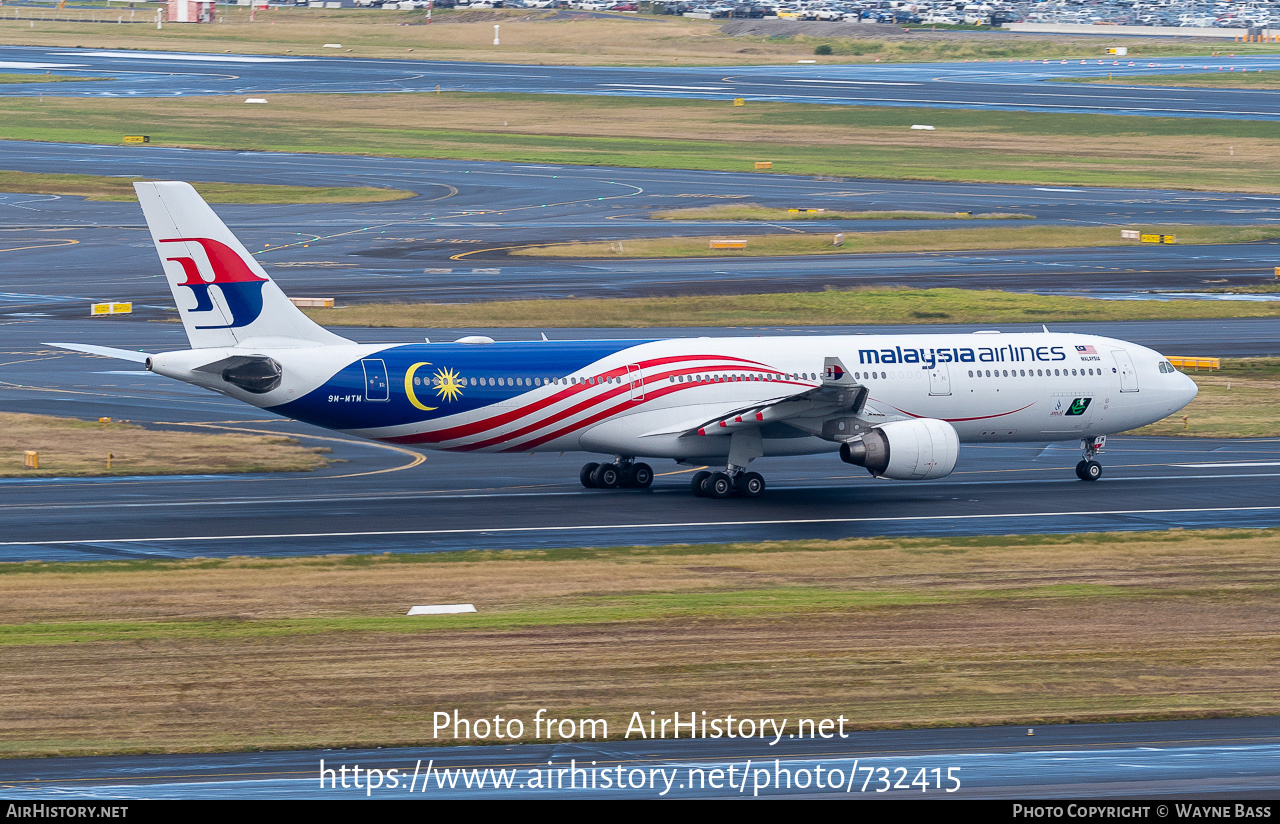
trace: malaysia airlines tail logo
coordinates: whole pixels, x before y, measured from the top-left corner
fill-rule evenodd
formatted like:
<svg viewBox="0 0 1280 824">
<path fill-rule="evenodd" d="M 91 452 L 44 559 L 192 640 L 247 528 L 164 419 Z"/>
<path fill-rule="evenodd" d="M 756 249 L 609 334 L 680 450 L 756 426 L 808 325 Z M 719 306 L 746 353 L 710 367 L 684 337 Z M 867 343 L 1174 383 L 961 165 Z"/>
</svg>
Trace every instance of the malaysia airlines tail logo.
<svg viewBox="0 0 1280 824">
<path fill-rule="evenodd" d="M 220 329 L 244 327 L 256 320 L 261 314 L 263 306 L 262 288 L 269 280 L 256 276 L 236 251 L 222 242 L 207 238 L 163 238 L 160 243 L 197 243 L 202 247 L 214 275 L 213 280 L 204 280 L 195 259 L 188 256 L 169 257 L 165 260 L 177 262 L 182 266 L 186 279 L 177 285 L 190 288 L 196 299 L 196 307 L 187 311 L 198 312 L 211 312 L 215 309 L 209 291 L 211 286 L 217 286 L 232 316 L 230 323 L 214 325 L 196 325 L 195 329 Z"/>
</svg>

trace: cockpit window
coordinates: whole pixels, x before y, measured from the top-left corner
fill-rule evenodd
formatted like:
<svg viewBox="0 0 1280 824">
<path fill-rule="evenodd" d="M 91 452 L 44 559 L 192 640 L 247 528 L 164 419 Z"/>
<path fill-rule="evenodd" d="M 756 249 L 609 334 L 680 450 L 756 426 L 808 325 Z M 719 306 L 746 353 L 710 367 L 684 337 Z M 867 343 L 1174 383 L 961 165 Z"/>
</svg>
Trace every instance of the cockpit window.
<svg viewBox="0 0 1280 824">
<path fill-rule="evenodd" d="M 1173 373 L 1177 371 L 1173 365 L 1166 360 L 1162 360 L 1159 364 L 1159 371 L 1162 373 Z"/>
</svg>

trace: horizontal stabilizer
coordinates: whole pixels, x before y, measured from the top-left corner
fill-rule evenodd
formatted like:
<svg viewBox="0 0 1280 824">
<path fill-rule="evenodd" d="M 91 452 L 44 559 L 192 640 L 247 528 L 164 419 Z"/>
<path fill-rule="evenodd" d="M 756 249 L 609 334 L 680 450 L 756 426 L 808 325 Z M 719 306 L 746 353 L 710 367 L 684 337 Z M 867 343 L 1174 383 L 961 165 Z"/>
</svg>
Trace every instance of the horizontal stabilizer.
<svg viewBox="0 0 1280 824">
<path fill-rule="evenodd" d="M 144 352 L 85 344 L 63 343 L 45 343 L 45 345 L 96 355 L 141 363 L 145 363 L 150 354 Z"/>
</svg>

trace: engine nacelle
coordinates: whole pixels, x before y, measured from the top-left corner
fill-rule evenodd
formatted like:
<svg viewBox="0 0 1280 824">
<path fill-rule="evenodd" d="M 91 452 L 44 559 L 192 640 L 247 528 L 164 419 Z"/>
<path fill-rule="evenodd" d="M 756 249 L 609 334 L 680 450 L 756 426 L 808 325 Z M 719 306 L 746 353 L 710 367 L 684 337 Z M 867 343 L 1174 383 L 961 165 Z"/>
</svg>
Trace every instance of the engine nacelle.
<svg viewBox="0 0 1280 824">
<path fill-rule="evenodd" d="M 937 419 L 921 418 L 883 424 L 856 438 L 841 445 L 840 456 L 845 462 L 865 467 L 874 476 L 900 480 L 928 480 L 944 477 L 953 471 L 958 457 L 959 441 L 956 430 L 948 422 Z"/>
</svg>

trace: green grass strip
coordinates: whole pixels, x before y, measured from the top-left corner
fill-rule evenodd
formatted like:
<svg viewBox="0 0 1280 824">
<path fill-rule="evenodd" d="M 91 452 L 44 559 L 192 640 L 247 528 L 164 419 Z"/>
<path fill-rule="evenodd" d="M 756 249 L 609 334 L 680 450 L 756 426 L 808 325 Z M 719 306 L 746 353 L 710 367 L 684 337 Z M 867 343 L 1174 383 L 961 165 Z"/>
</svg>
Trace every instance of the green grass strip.
<svg viewBox="0 0 1280 824">
<path fill-rule="evenodd" d="M 749 104 L 734 122 L 769 128 L 778 139 L 763 144 L 757 135 L 734 139 L 684 140 L 640 135 L 612 136 L 553 135 L 350 123 L 333 113 L 361 101 L 341 95 L 326 95 L 322 106 L 305 96 L 275 97 L 276 110 L 257 114 L 252 122 L 230 117 L 220 100 L 108 100 L 60 100 L 0 99 L 0 139 L 118 144 L 124 134 L 149 134 L 156 145 L 266 151 L 299 151 L 585 165 L 749 171 L 756 160 L 771 160 L 773 173 L 1052 185 L 1260 191 L 1280 191 L 1280 166 L 1253 163 L 1238 165 L 1178 156 L 1199 137 L 1259 139 L 1257 122 L 1225 120 L 761 103 Z M 881 129 L 904 130 L 922 121 L 946 130 L 994 134 L 1045 135 L 1068 141 L 1084 137 L 1172 138 L 1152 145 L 1150 156 L 1140 163 L 1124 152 L 1076 157 L 1054 145 L 1012 153 L 1004 148 L 936 146 L 914 140 L 898 145 L 857 145 L 844 148 L 786 142 L 790 124 L 853 130 Z M 450 94 L 481 106 L 500 106 L 509 100 L 526 104 L 546 98 L 579 106 L 582 119 L 606 119 L 612 107 L 644 107 L 658 124 L 687 110 L 721 111 L 725 104 L 718 101 L 663 101 L 603 97 L 480 95 Z"/>
<path fill-rule="evenodd" d="M 510 254 L 517 256 L 579 258 L 669 258 L 785 256 L 823 254 L 906 252 L 935 252 L 996 249 L 1078 248 L 1138 245 L 1140 241 L 1121 239 L 1121 229 L 1136 229 L 1144 233 L 1174 235 L 1181 244 L 1223 244 L 1256 242 L 1280 237 L 1280 226 L 1165 225 L 1161 226 L 1077 226 L 976 227 L 972 228 L 841 233 L 841 246 L 835 246 L 833 233 L 801 233 L 731 236 L 747 242 L 744 250 L 713 249 L 713 241 L 725 239 L 727 235 L 634 239 L 623 241 L 578 242 L 511 249 Z"/>
<path fill-rule="evenodd" d="M 70 82 L 101 81 L 117 79 L 108 77 L 90 77 L 46 74 L 42 75 L 34 74 L 0 73 L 0 85 L 15 84 Z"/>
<path fill-rule="evenodd" d="M 208 202 L 254 204 L 338 203 L 358 203 L 392 201 L 415 197 L 416 193 L 404 190 L 369 187 L 316 187 L 262 184 L 213 183 L 193 182 L 193 186 Z M 80 196 L 92 201 L 137 201 L 132 183 L 143 178 L 125 178 L 72 174 L 33 173 L 0 170 L 0 191 L 22 193 Z"/>
<path fill-rule="evenodd" d="M 947 288 L 930 289 L 870 290 L 648 298 L 536 300 L 459 304 L 365 304 L 334 309 L 303 310 L 323 325 L 442 328 L 513 327 L 541 328 L 693 326 L 730 327 L 932 323 L 1046 323 L 1113 320 L 1150 320 L 1247 317 L 1274 317 L 1280 315 L 1280 302 L 1224 301 L 1119 301 Z M 1045 274 L 1046 282 L 1061 286 L 1060 274 Z"/>
<path fill-rule="evenodd" d="M 1089 584 L 1052 584 L 1009 589 L 933 589 L 929 591 L 867 591 L 785 586 L 763 589 L 718 589 L 694 592 L 646 592 L 620 595 L 568 598 L 555 607 L 536 606 L 461 615 L 372 617 L 326 616 L 288 619 L 238 620 L 142 621 L 137 620 L 42 622 L 0 625 L 0 646 L 41 646 L 109 642 L 171 642 L 181 640 L 216 640 L 284 638 L 332 633 L 382 633 L 405 634 L 451 630 L 484 630 L 682 619 L 725 619 L 757 617 L 770 614 L 797 614 L 1031 598 L 1087 600 L 1118 597 L 1133 598 L 1158 594 L 1156 590 Z M 1270 590 L 1270 583 L 1244 588 Z M 1243 587 L 1236 583 L 1231 590 L 1237 597 Z"/>
<path fill-rule="evenodd" d="M 1227 71 L 1207 73 L 1156 75 L 1124 75 L 1120 76 L 1052 78 L 1054 82 L 1136 86 L 1185 87 L 1271 90 L 1280 89 L 1280 72 L 1272 71 L 1267 72 Z"/>
</svg>

